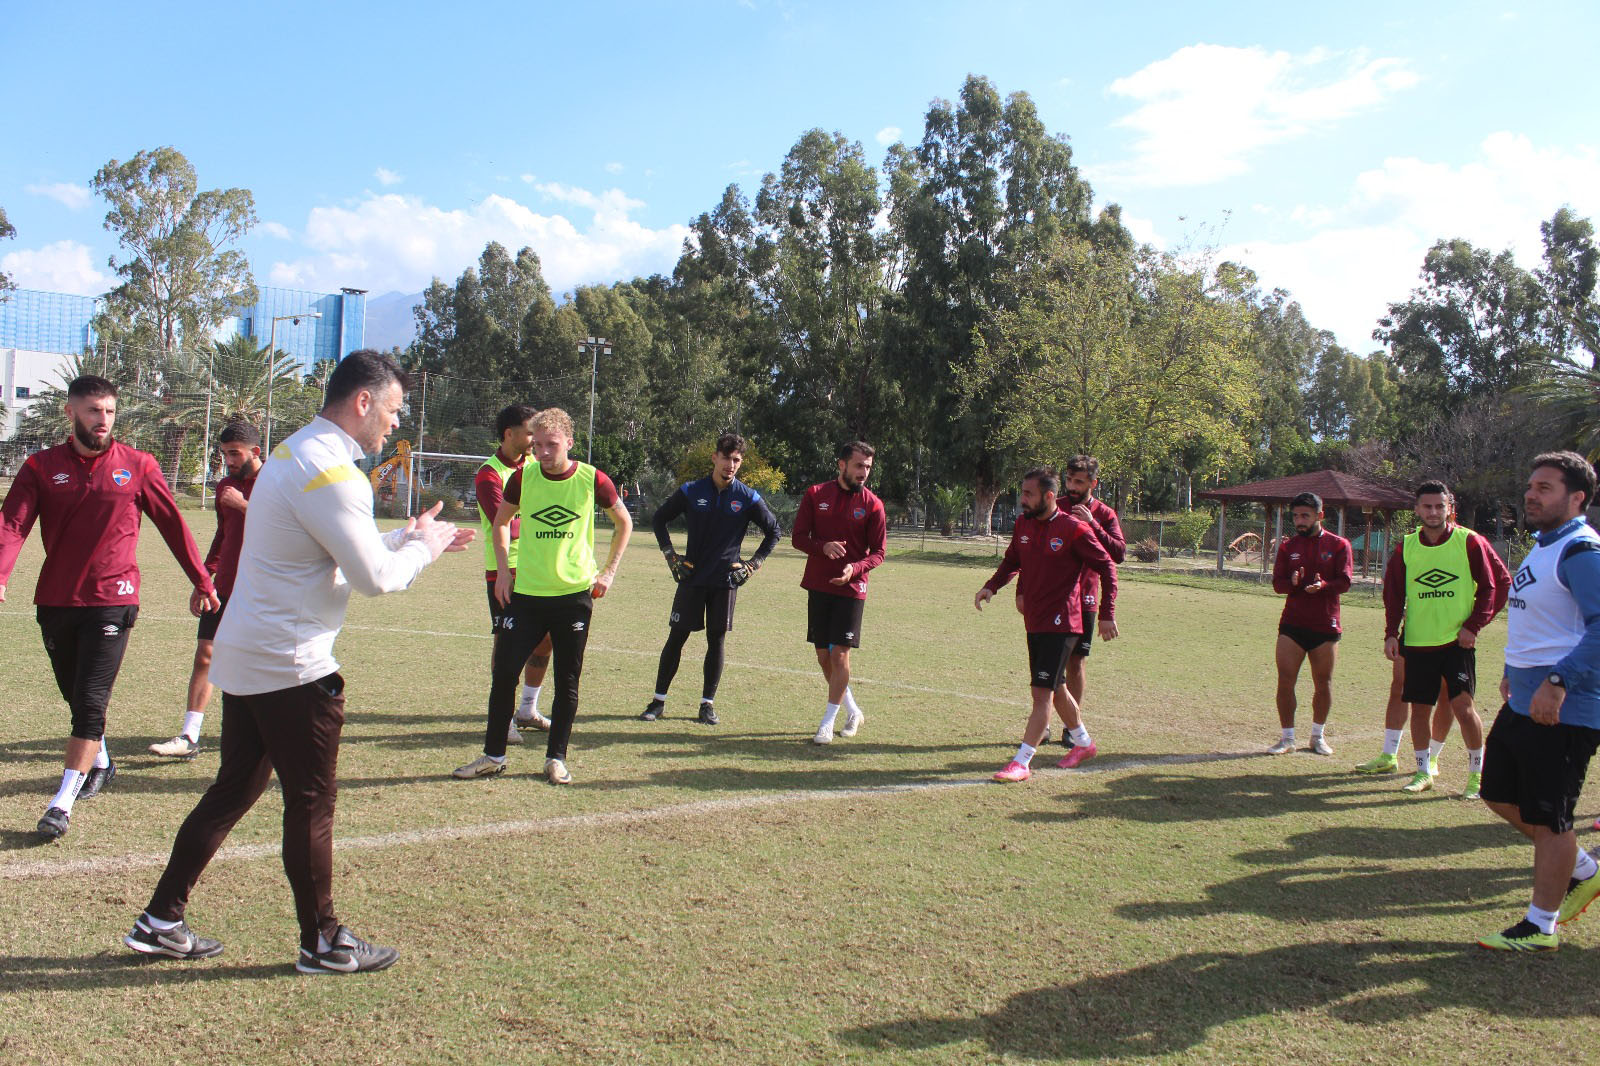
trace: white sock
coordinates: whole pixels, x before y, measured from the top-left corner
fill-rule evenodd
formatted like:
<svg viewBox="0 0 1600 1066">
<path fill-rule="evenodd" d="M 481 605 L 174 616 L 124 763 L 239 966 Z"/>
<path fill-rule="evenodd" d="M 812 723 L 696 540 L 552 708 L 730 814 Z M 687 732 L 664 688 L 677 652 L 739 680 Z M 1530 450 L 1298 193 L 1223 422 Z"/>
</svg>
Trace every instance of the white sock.
<svg viewBox="0 0 1600 1066">
<path fill-rule="evenodd" d="M 1397 755 L 1402 738 L 1403 729 L 1386 729 L 1383 748 L 1383 755 Z"/>
<path fill-rule="evenodd" d="M 498 756 L 489 755 L 486 751 L 485 756 L 497 764 L 504 764 L 507 760 L 506 755 Z"/>
<path fill-rule="evenodd" d="M 843 695 L 842 702 L 842 706 L 849 712 L 853 714 L 861 714 L 861 709 L 854 698 L 850 687 L 847 686 Z"/>
<path fill-rule="evenodd" d="M 331 950 L 331 943 L 325 935 L 319 932 L 317 947 L 317 953 L 322 954 Z"/>
<path fill-rule="evenodd" d="M 1025 743 L 1021 743 L 1013 760 L 1025 767 L 1029 766 L 1032 758 L 1036 752 L 1036 748 Z"/>
<path fill-rule="evenodd" d="M 102 735 L 102 741 L 94 760 L 93 767 L 100 769 L 104 769 L 110 767 L 110 760 L 105 737 Z"/>
<path fill-rule="evenodd" d="M 56 795 L 50 802 L 49 806 L 59 808 L 70 814 L 86 775 L 78 771 L 67 769 L 63 773 L 62 783 Z"/>
<path fill-rule="evenodd" d="M 1482 747 L 1475 749 L 1467 749 L 1468 761 L 1468 771 L 1481 773 L 1483 767 L 1484 753 L 1484 749 Z"/>
<path fill-rule="evenodd" d="M 840 708 L 840 704 L 836 703 L 827 703 L 824 712 L 818 731 L 832 728 L 839 712 Z"/>
<path fill-rule="evenodd" d="M 1311 737 L 1315 739 L 1323 737 L 1325 730 L 1325 723 L 1313 723 L 1311 727 Z"/>
<path fill-rule="evenodd" d="M 1577 858 L 1572 876 L 1576 880 L 1586 880 L 1596 875 L 1600 870 L 1600 863 L 1585 849 L 1579 848 Z"/>
<path fill-rule="evenodd" d="M 1428 752 L 1430 759 L 1437 759 L 1438 755 L 1441 753 L 1445 743 L 1444 741 L 1430 741 Z"/>
<path fill-rule="evenodd" d="M 538 714 L 538 703 L 542 686 L 530 686 L 523 684 L 520 703 L 517 716 L 526 718 Z M 664 696 L 656 697 L 664 700 Z"/>
<path fill-rule="evenodd" d="M 1534 905 L 1530 904 L 1526 916 L 1529 921 L 1539 928 L 1540 932 L 1552 935 L 1555 931 L 1555 926 L 1558 912 L 1541 909 Z"/>
<path fill-rule="evenodd" d="M 1282 739 L 1292 743 L 1295 738 L 1295 728 L 1293 727 L 1282 728 Z"/>
<path fill-rule="evenodd" d="M 156 918 L 147 911 L 143 913 L 142 918 L 145 924 L 158 931 L 168 931 L 174 929 L 181 923 L 177 921 L 168 920 Z"/>
<path fill-rule="evenodd" d="M 663 704 L 667 701 L 667 694 L 658 692 L 653 694 L 652 699 Z"/>
<path fill-rule="evenodd" d="M 1430 756 L 1428 751 L 1424 749 L 1415 751 L 1415 756 L 1418 773 L 1430 773 L 1429 760 Z"/>
<path fill-rule="evenodd" d="M 1089 734 L 1085 726 L 1081 725 L 1078 727 L 1074 728 L 1069 731 L 1075 746 L 1082 747 L 1086 747 L 1090 746 L 1092 742 Z"/>
<path fill-rule="evenodd" d="M 197 742 L 201 732 L 203 720 L 205 716 L 203 711 L 186 711 L 184 717 L 180 735 L 188 737 L 192 741 Z"/>
</svg>

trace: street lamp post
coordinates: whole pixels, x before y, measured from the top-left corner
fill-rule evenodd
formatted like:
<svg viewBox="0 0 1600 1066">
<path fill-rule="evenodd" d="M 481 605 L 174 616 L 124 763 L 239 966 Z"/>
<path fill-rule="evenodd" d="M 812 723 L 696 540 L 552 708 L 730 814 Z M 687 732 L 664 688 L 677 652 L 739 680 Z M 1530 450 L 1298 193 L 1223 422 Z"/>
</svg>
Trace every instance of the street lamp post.
<svg viewBox="0 0 1600 1066">
<path fill-rule="evenodd" d="M 602 354 L 611 355 L 611 344 L 606 338 L 590 336 L 577 344 L 580 355 L 588 351 L 592 358 L 587 455 L 586 462 L 592 464 L 594 421 L 598 356 Z"/>
<path fill-rule="evenodd" d="M 297 326 L 303 318 L 320 319 L 323 315 L 317 311 L 308 311 L 297 314 L 278 316 L 271 319 L 267 357 L 268 386 L 267 413 L 264 454 L 270 456 L 272 440 L 272 400 L 275 377 L 275 335 L 277 324 L 281 321 L 291 321 Z"/>
</svg>

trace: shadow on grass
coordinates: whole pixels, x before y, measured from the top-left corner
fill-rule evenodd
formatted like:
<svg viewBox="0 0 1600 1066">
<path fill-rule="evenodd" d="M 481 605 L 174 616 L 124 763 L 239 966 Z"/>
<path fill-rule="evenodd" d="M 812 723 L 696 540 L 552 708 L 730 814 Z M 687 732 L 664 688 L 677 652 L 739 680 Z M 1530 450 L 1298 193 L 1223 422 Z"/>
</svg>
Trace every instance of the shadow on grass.
<svg viewBox="0 0 1600 1066">
<path fill-rule="evenodd" d="M 1326 772 L 1295 775 L 1245 773 L 1228 776 L 1190 775 L 1179 772 L 1143 772 L 1105 780 L 1099 793 L 1071 793 L 1060 798 L 1074 810 L 1054 812 L 1032 811 L 1015 814 L 1014 819 L 1026 822 L 1057 822 L 1089 816 L 1119 819 L 1140 823 L 1194 822 L 1270 818 L 1290 814 L 1347 812 L 1357 808 L 1382 806 L 1398 802 L 1394 788 L 1358 787 L 1348 773 Z"/>
<path fill-rule="evenodd" d="M 8 956 L 0 959 L 0 985 L 10 990 L 54 990 L 65 991 L 150 986 L 170 987 L 176 985 L 223 980 L 256 980 L 296 977 L 293 962 L 278 964 L 230 965 L 209 960 L 196 961 L 153 958 L 126 953 L 83 956 Z"/>
<path fill-rule="evenodd" d="M 980 1041 L 992 1056 L 1034 1059 L 1111 1059 L 1179 1053 L 1201 1047 L 1217 1027 L 1281 1013 L 1321 1011 L 1345 1023 L 1366 1026 L 1409 1021 L 1440 1009 L 1473 1009 L 1492 1017 L 1547 1022 L 1593 1018 L 1595 952 L 1563 949 L 1554 956 L 1534 961 L 1520 956 L 1492 954 L 1465 943 L 1380 941 L 1371 943 L 1320 942 L 1279 947 L 1251 954 L 1220 951 L 1197 952 L 1115 973 L 1018 993 L 993 1012 L 971 1016 L 933 1014 L 839 1031 L 841 1042 L 876 1051 L 915 1051 Z"/>
</svg>

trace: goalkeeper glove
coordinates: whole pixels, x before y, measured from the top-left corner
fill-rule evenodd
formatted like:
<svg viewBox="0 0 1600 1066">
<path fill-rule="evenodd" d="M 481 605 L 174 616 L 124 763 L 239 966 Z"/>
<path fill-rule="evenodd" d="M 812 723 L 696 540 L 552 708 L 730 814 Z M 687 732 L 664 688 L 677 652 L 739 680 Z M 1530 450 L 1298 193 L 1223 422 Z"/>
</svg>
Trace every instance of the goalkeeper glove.
<svg viewBox="0 0 1600 1066">
<path fill-rule="evenodd" d="M 670 550 L 664 553 L 666 560 L 675 582 L 680 584 L 693 572 L 693 564 L 683 559 L 674 552 Z"/>
<path fill-rule="evenodd" d="M 728 576 L 730 588 L 738 588 L 748 581 L 758 568 L 759 564 L 753 561 L 740 560 L 731 567 Z"/>
</svg>

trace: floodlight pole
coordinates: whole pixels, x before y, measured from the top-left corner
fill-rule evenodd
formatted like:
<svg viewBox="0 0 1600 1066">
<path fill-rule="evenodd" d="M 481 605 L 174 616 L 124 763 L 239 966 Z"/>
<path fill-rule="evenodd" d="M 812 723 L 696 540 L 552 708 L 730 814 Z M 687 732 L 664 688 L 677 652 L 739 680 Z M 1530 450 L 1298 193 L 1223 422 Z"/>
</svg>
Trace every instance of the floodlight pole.
<svg viewBox="0 0 1600 1066">
<path fill-rule="evenodd" d="M 275 333 L 278 322 L 288 320 L 298 325 L 302 318 L 319 319 L 323 316 L 320 311 L 308 311 L 295 314 L 278 316 L 271 319 L 267 357 L 268 391 L 265 442 L 263 451 L 265 456 L 270 457 L 272 438 L 272 407 L 273 387 L 275 380 Z"/>
<path fill-rule="evenodd" d="M 611 352 L 610 342 L 606 338 L 590 336 L 578 343 L 578 350 L 581 355 L 586 351 L 592 356 L 591 381 L 591 389 L 586 462 L 592 464 L 593 441 L 598 355 L 603 353 L 609 356 Z"/>
</svg>

